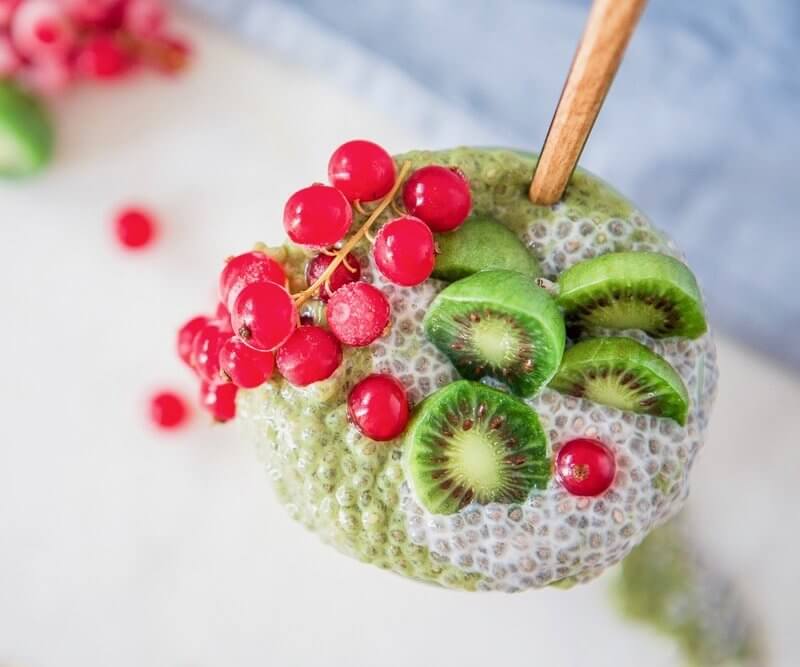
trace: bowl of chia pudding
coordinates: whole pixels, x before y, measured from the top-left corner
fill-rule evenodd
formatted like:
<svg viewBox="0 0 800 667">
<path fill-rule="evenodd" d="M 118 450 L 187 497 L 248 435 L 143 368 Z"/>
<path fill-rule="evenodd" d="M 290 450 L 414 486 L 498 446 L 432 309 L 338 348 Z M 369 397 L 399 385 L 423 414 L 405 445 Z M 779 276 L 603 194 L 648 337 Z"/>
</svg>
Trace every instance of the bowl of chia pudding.
<svg viewBox="0 0 800 667">
<path fill-rule="evenodd" d="M 681 508 L 688 494 L 690 470 L 703 441 L 717 382 L 716 354 L 698 285 L 676 246 L 627 200 L 591 173 L 577 169 L 559 203 L 548 207 L 531 203 L 527 193 L 537 156 L 496 147 L 409 152 L 392 158 L 376 144 L 358 140 L 337 148 L 329 165 L 330 185 L 315 184 L 293 194 L 283 213 L 289 241 L 278 247 L 257 247 L 226 262 L 220 282 L 222 304 L 215 318 L 188 322 L 179 341 L 182 356 L 202 377 L 204 402 L 221 422 L 234 417 L 246 439 L 254 444 L 280 500 L 292 517 L 347 555 L 410 578 L 455 589 L 515 591 L 589 581 L 619 561 Z"/>
</svg>

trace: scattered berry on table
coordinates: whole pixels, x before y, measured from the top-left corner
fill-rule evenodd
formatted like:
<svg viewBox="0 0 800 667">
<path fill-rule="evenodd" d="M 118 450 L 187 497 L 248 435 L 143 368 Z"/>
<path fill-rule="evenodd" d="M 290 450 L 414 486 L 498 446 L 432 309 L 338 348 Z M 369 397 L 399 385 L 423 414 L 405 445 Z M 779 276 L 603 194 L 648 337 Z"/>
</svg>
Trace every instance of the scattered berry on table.
<svg viewBox="0 0 800 667">
<path fill-rule="evenodd" d="M 366 436 L 377 441 L 385 441 L 394 439 L 404 431 L 409 419 L 409 406 L 406 391 L 401 382 L 390 374 L 372 374 L 361 381 L 352 389 L 348 397 L 348 413 L 350 421 Z"/>
<path fill-rule="evenodd" d="M 391 189 L 396 179 L 396 169 L 394 161 L 385 149 L 372 142 L 364 140 L 353 140 L 341 145 L 331 156 L 328 167 L 328 173 L 330 184 L 341 192 L 351 201 L 368 202 L 383 198 Z"/>
<path fill-rule="evenodd" d="M 322 286 L 319 291 L 319 298 L 324 301 L 328 300 L 331 294 L 346 284 L 358 281 L 361 276 L 361 266 L 359 260 L 353 255 L 348 252 L 343 262 L 336 267 L 328 279 L 327 284 Z M 312 258 L 308 263 L 306 269 L 306 280 L 309 286 L 316 282 L 330 265 L 334 259 L 332 255 L 321 253 Z"/>
<path fill-rule="evenodd" d="M 339 341 L 328 331 L 318 326 L 302 326 L 295 330 L 283 346 L 278 350 L 276 359 L 279 372 L 289 383 L 295 386 L 304 386 L 329 378 L 339 366 L 342 360 L 342 350 Z"/>
<path fill-rule="evenodd" d="M 161 391 L 150 398 L 150 415 L 153 422 L 159 427 L 163 429 L 174 429 L 184 424 L 189 416 L 189 412 L 186 404 L 182 397 L 176 393 L 171 391 Z"/>
<path fill-rule="evenodd" d="M 565 443 L 558 451 L 555 464 L 555 471 L 557 479 L 569 493 L 579 496 L 596 496 L 605 492 L 612 484 L 615 476 L 616 466 L 614 455 L 606 445 L 596 440 L 585 438 L 578 438 Z"/>
<path fill-rule="evenodd" d="M 344 195 L 338 190 L 330 186 L 316 184 L 298 191 L 291 196 L 285 205 L 283 220 L 285 229 L 290 239 L 296 243 L 316 247 L 324 247 L 334 245 L 342 240 L 352 224 L 352 208 Z"/>
<path fill-rule="evenodd" d="M 297 326 L 298 314 L 293 298 L 284 287 L 272 282 L 259 282 L 251 284 L 244 288 L 236 299 L 231 312 L 231 319 L 234 331 L 247 344 L 259 350 L 271 351 L 283 344 Z"/>
<path fill-rule="evenodd" d="M 219 367 L 222 373 L 232 382 L 240 388 L 255 388 L 267 381 L 272 375 L 275 362 L 273 353 L 256 350 L 245 344 L 239 337 L 231 336 L 222 346 L 219 353 Z"/>
<path fill-rule="evenodd" d="M 387 222 L 378 232 L 373 249 L 373 257 L 378 268 L 385 277 L 394 283 L 403 286 L 412 286 L 422 283 L 430 277 L 435 265 L 435 246 L 433 234 L 428 226 L 418 218 L 411 216 L 403 216 Z"/>
<path fill-rule="evenodd" d="M 434 232 L 445 232 L 453 230 L 463 223 L 470 213 L 472 202 L 469 184 L 464 175 L 456 169 L 435 165 L 430 165 L 421 168 L 412 173 L 403 188 L 403 201 L 407 211 L 412 215 L 422 219 Z"/>
<path fill-rule="evenodd" d="M 114 220 L 116 235 L 121 245 L 128 249 L 141 249 L 149 245 L 154 239 L 157 231 L 156 222 L 152 214 L 141 208 L 130 207 L 118 212 Z"/>
<path fill-rule="evenodd" d="M 332 332 L 344 344 L 357 347 L 369 345 L 383 334 L 389 325 L 391 313 L 390 305 L 384 293 L 372 285 L 362 282 L 354 282 L 339 288 L 330 298 L 326 306 L 326 319 Z"/>
</svg>

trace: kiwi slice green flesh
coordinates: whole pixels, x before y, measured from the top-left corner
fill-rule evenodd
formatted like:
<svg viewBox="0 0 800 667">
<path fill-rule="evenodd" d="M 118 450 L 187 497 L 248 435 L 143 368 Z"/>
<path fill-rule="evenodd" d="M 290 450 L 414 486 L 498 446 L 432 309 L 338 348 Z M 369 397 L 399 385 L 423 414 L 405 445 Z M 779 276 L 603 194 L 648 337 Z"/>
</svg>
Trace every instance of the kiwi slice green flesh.
<svg viewBox="0 0 800 667">
<path fill-rule="evenodd" d="M 435 235 L 438 252 L 433 277 L 452 282 L 466 277 L 482 270 L 493 269 L 502 269 L 515 271 L 535 277 L 541 276 L 541 270 L 538 263 L 515 233 L 500 223 L 489 218 L 476 216 L 469 219 L 454 231 Z"/>
<path fill-rule="evenodd" d="M 418 407 L 407 429 L 405 440 L 407 469 L 418 499 L 433 514 L 452 514 L 473 502 L 484 504 L 492 502 L 507 503 L 523 502 L 532 490 L 545 488 L 550 476 L 551 465 L 546 437 L 536 413 L 515 397 L 480 383 L 460 379 L 429 396 Z"/>
<path fill-rule="evenodd" d="M 563 393 L 586 398 L 593 401 L 628 411 L 673 419 L 681 425 L 685 425 L 689 404 L 688 392 L 680 376 L 666 360 L 635 340 L 620 337 L 585 339 L 566 351 L 559 371 L 550 383 L 551 388 Z"/>
<path fill-rule="evenodd" d="M 558 304 L 564 309 L 569 330 L 590 330 L 598 328 L 615 329 L 638 329 L 658 338 L 676 336 L 696 338 L 706 332 L 707 328 L 700 292 L 693 274 L 683 263 L 666 255 L 649 252 L 623 252 L 607 254 L 575 265 L 560 275 Z"/>
<path fill-rule="evenodd" d="M 0 81 L 0 177 L 18 178 L 32 174 L 49 161 L 52 152 L 53 138 L 52 128 L 43 108 L 36 98 L 26 93 L 9 81 Z"/>
<path fill-rule="evenodd" d="M 476 380 L 489 376 L 504 383 L 521 396 L 533 395 L 552 378 L 560 364 L 566 337 L 563 318 L 553 298 L 544 290 L 538 287 L 531 277 L 513 271 L 494 270 L 478 272 L 445 288 L 432 303 L 424 321 L 426 335 L 452 362 L 463 377 Z"/>
</svg>

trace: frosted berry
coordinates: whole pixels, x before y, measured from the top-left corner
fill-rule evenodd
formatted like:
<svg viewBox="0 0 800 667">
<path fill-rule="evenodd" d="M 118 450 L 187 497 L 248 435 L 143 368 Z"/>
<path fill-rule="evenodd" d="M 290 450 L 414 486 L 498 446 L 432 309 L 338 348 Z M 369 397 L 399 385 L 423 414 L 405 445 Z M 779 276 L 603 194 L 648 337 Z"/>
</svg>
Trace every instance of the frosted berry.
<svg viewBox="0 0 800 667">
<path fill-rule="evenodd" d="M 219 381 L 219 361 L 220 349 L 229 336 L 216 322 L 209 322 L 198 332 L 192 343 L 191 362 L 192 367 L 205 382 L 214 382 Z"/>
<path fill-rule="evenodd" d="M 360 263 L 354 255 L 348 253 L 344 261 L 338 265 L 328 279 L 327 284 L 322 286 L 319 291 L 319 298 L 324 301 L 328 300 L 331 294 L 346 284 L 358 281 L 361 276 L 361 268 Z M 306 281 L 309 286 L 316 282 L 332 262 L 335 257 L 325 254 L 319 254 L 310 260 L 306 268 Z"/>
<path fill-rule="evenodd" d="M 247 285 L 259 282 L 273 282 L 283 286 L 286 280 L 286 275 L 280 263 L 264 253 L 253 251 L 236 256 L 227 262 L 220 276 L 219 287 L 221 301 L 230 309 L 238 296 Z"/>
<path fill-rule="evenodd" d="M 50 58 L 67 53 L 74 43 L 75 36 L 68 18 L 58 2 L 51 0 L 27 0 L 18 7 L 11 20 L 10 35 L 17 50 L 29 58 L 35 60 Z"/>
<path fill-rule="evenodd" d="M 353 388 L 348 397 L 348 415 L 351 422 L 366 436 L 377 441 L 385 441 L 394 439 L 404 431 L 409 419 L 409 407 L 406 391 L 401 382 L 389 374 L 373 374 L 361 381 Z"/>
<path fill-rule="evenodd" d="M 198 316 L 189 320 L 179 329 L 177 337 L 177 348 L 178 354 L 182 361 L 189 366 L 192 367 L 191 359 L 193 342 L 198 333 L 209 323 L 209 319 L 204 316 Z"/>
<path fill-rule="evenodd" d="M 297 192 L 290 197 L 285 206 L 283 220 L 285 229 L 290 239 L 297 244 L 321 247 L 334 245 L 343 239 L 352 222 L 352 209 L 344 195 L 335 188 L 319 184 L 315 184 Z"/>
<path fill-rule="evenodd" d="M 342 350 L 339 341 L 329 332 L 320 326 L 302 326 L 295 330 L 283 346 L 278 350 L 276 360 L 279 372 L 291 385 L 301 387 L 329 378 L 342 362 Z"/>
<path fill-rule="evenodd" d="M 236 336 L 230 338 L 222 345 L 219 355 L 219 364 L 221 372 L 233 383 L 242 388 L 254 388 L 260 386 L 271 377 L 274 366 L 274 356 L 272 352 L 258 351 L 247 345 Z"/>
<path fill-rule="evenodd" d="M 390 305 L 382 291 L 369 284 L 362 282 L 355 282 L 343 286 L 331 296 L 326 306 L 326 319 L 331 330 L 342 343 L 352 346 L 365 346 L 371 343 L 384 333 L 390 322 Z"/>
<path fill-rule="evenodd" d="M 354 140 L 341 145 L 331 156 L 328 167 L 329 182 L 351 201 L 368 202 L 383 198 L 393 187 L 396 176 L 396 168 L 391 156 L 380 146 L 367 140 Z"/>
<path fill-rule="evenodd" d="M 403 199 L 407 212 L 421 219 L 435 232 L 446 232 L 457 228 L 469 215 L 472 203 L 469 184 L 463 174 L 456 169 L 435 165 L 430 165 L 419 169 L 411 174 L 403 189 Z"/>
<path fill-rule="evenodd" d="M 101 80 L 111 80 L 118 79 L 125 75 L 135 63 L 131 55 L 126 51 L 114 37 L 106 35 L 100 35 L 88 41 L 80 50 L 76 59 L 76 68 L 80 73 L 89 78 Z"/>
<path fill-rule="evenodd" d="M 170 391 L 166 391 L 155 394 L 150 400 L 150 412 L 151 420 L 159 427 L 165 429 L 173 429 L 182 425 L 186 420 L 188 416 L 188 411 L 185 401 L 177 394 Z"/>
<path fill-rule="evenodd" d="M 376 237 L 373 252 L 375 263 L 382 274 L 393 283 L 403 286 L 412 286 L 424 282 L 432 273 L 435 263 L 435 246 L 433 234 L 428 226 L 420 219 L 410 216 L 404 216 L 390 221 L 381 228 Z"/>
<path fill-rule="evenodd" d="M 128 32 L 135 36 L 147 38 L 159 35 L 166 22 L 166 12 L 160 0 L 128 0 L 124 9 L 124 26 Z"/>
<path fill-rule="evenodd" d="M 231 311 L 231 319 L 234 331 L 245 343 L 259 350 L 270 351 L 275 349 L 285 342 L 297 326 L 298 314 L 292 296 L 281 286 L 271 282 L 252 283 L 244 288 L 237 298 Z"/>
<path fill-rule="evenodd" d="M 586 438 L 580 438 L 569 441 L 559 449 L 556 459 L 555 470 L 557 479 L 569 493 L 579 496 L 597 496 L 606 491 L 613 484 L 616 468 L 614 456 L 610 449 L 601 442 Z"/>
<path fill-rule="evenodd" d="M 126 208 L 117 214 L 114 221 L 117 238 L 123 247 L 130 249 L 138 249 L 146 247 L 154 239 L 156 232 L 156 222 L 152 215 L 144 209 L 136 208 Z"/>
<path fill-rule="evenodd" d="M 217 422 L 224 423 L 234 418 L 236 413 L 236 397 L 238 392 L 238 388 L 235 384 L 227 382 L 217 383 L 211 383 L 203 382 L 201 386 L 200 395 L 200 401 L 202 406 L 209 412 Z"/>
</svg>

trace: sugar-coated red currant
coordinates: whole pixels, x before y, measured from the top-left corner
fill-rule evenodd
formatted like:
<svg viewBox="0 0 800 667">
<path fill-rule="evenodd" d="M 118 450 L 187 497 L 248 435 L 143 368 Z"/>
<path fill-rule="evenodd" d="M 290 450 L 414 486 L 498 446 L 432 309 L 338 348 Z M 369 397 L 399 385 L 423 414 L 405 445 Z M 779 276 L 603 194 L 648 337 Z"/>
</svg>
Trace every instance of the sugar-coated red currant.
<svg viewBox="0 0 800 667">
<path fill-rule="evenodd" d="M 218 322 L 209 322 L 197 333 L 192 343 L 191 364 L 201 379 L 207 382 L 217 382 L 220 378 L 219 356 L 221 347 L 230 335 L 221 328 Z"/>
<path fill-rule="evenodd" d="M 173 429 L 182 425 L 186 420 L 188 416 L 188 409 L 186 404 L 182 397 L 176 393 L 171 391 L 164 391 L 158 393 L 151 397 L 150 402 L 150 412 L 151 420 L 159 427 L 165 429 Z"/>
<path fill-rule="evenodd" d="M 60 4 L 49 0 L 28 0 L 20 4 L 11 18 L 10 35 L 13 42 L 18 51 L 33 60 L 40 60 L 44 58 L 51 58 L 59 54 L 66 54 L 73 46 L 75 39 L 74 30 Z"/>
<path fill-rule="evenodd" d="M 326 306 L 326 319 L 332 332 L 344 344 L 357 347 L 368 345 L 381 336 L 389 326 L 391 311 L 388 300 L 382 291 L 371 285 L 363 282 L 356 282 L 345 285 L 337 290 L 330 298 Z"/>
<path fill-rule="evenodd" d="M 114 219 L 115 231 L 117 238 L 122 246 L 128 249 L 142 249 L 152 242 L 156 234 L 156 223 L 152 214 L 142 208 L 130 207 L 119 212 Z"/>
<path fill-rule="evenodd" d="M 328 167 L 329 182 L 351 201 L 370 202 L 384 197 L 393 187 L 396 176 L 396 169 L 394 161 L 384 148 L 374 143 L 364 140 L 354 140 L 342 144 L 331 156 Z"/>
<path fill-rule="evenodd" d="M 435 165 L 428 165 L 412 173 L 403 188 L 403 200 L 408 213 L 422 219 L 434 232 L 445 232 L 453 230 L 462 224 L 470 213 L 472 202 L 469 184 L 463 174 L 456 169 Z"/>
<path fill-rule="evenodd" d="M 226 422 L 234 418 L 236 413 L 236 399 L 238 388 L 235 384 L 228 382 L 223 382 L 211 383 L 203 382 L 201 386 L 200 395 L 200 401 L 202 406 L 214 417 L 215 421 L 222 423 Z"/>
<path fill-rule="evenodd" d="M 198 333 L 209 323 L 209 319 L 204 316 L 198 316 L 189 320 L 179 329 L 177 337 L 177 348 L 178 354 L 183 362 L 192 368 L 192 348 L 194 340 Z"/>
<path fill-rule="evenodd" d="M 111 80 L 118 79 L 125 75 L 135 63 L 131 54 L 123 48 L 119 41 L 112 36 L 106 35 L 99 35 L 91 39 L 82 46 L 76 58 L 76 69 L 87 77 L 100 80 Z"/>
<path fill-rule="evenodd" d="M 273 282 L 283 286 L 286 281 L 286 276 L 282 265 L 271 257 L 258 251 L 252 251 L 234 257 L 228 261 L 220 275 L 219 284 L 220 297 L 223 304 L 230 310 L 239 294 L 247 285 L 259 282 Z"/>
<path fill-rule="evenodd" d="M 424 282 L 432 273 L 435 263 L 435 246 L 433 234 L 428 226 L 418 218 L 411 216 L 403 216 L 392 220 L 385 224 L 377 234 L 373 248 L 373 257 L 380 272 L 393 283 L 404 286 L 412 286 Z"/>
<path fill-rule="evenodd" d="M 297 244 L 319 247 L 334 245 L 344 238 L 352 222 L 352 208 L 343 194 L 333 187 L 319 184 L 315 184 L 293 194 L 285 204 L 283 220 L 285 229 L 290 239 Z"/>
<path fill-rule="evenodd" d="M 274 356 L 272 352 L 260 351 L 245 344 L 240 338 L 232 336 L 221 347 L 219 355 L 219 363 L 221 372 L 232 382 L 241 388 L 254 388 L 260 386 L 270 378 L 273 372 L 274 364 Z"/>
<path fill-rule="evenodd" d="M 298 324 L 298 313 L 292 296 L 281 286 L 272 282 L 261 282 L 251 284 L 244 288 L 235 301 L 230 314 L 234 332 L 247 344 L 259 350 L 272 351 L 284 343 Z"/>
<path fill-rule="evenodd" d="M 348 415 L 351 422 L 366 436 L 377 441 L 392 440 L 401 434 L 407 425 L 409 417 L 409 408 L 406 390 L 402 383 L 390 374 L 372 374 L 361 381 L 352 389 L 348 397 Z"/>
<path fill-rule="evenodd" d="M 342 350 L 339 341 L 328 331 L 317 325 L 302 326 L 295 330 L 283 346 L 278 350 L 276 358 L 277 366 L 280 373 L 291 385 L 302 387 L 329 378 L 339 366 L 342 360 Z"/>
<path fill-rule="evenodd" d="M 555 464 L 555 471 L 557 479 L 569 493 L 579 496 L 597 496 L 606 491 L 612 484 L 615 476 L 616 466 L 614 455 L 606 445 L 599 441 L 587 438 L 578 438 L 565 443 L 558 451 Z"/>
<path fill-rule="evenodd" d="M 361 276 L 361 266 L 359 260 L 353 255 L 348 253 L 344 261 L 338 265 L 328 279 L 327 284 L 322 286 L 319 291 L 319 298 L 324 301 L 328 300 L 331 294 L 346 284 L 358 281 Z M 316 282 L 334 260 L 333 256 L 322 253 L 312 258 L 308 263 L 306 269 L 306 280 L 309 286 Z"/>
<path fill-rule="evenodd" d="M 166 19 L 166 12 L 160 0 L 126 0 L 124 11 L 124 26 L 129 33 L 138 37 L 149 38 L 158 36 L 164 26 Z"/>
</svg>

